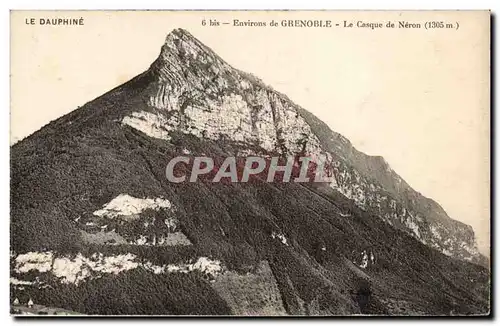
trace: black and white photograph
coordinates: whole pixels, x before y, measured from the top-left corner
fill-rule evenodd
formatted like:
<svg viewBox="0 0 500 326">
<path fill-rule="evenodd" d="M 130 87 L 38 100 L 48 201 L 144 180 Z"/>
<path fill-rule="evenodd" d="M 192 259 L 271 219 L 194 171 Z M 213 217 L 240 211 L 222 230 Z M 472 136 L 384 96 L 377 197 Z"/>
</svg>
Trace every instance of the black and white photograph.
<svg viewBox="0 0 500 326">
<path fill-rule="evenodd" d="M 490 11 L 36 11 L 14 10 L 10 12 L 10 315 L 15 316 L 235 316 L 239 317 L 382 316 L 386 317 L 463 316 L 485 317 L 491 314 L 490 165 Z"/>
</svg>

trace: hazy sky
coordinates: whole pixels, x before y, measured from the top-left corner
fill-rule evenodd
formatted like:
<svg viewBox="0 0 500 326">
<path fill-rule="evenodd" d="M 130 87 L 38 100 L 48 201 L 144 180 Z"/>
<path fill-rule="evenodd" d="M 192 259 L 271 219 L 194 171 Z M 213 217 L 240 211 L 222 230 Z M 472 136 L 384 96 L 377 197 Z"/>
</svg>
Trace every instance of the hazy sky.
<svg viewBox="0 0 500 326">
<path fill-rule="evenodd" d="M 481 251 L 486 252 L 489 242 L 489 12 L 464 12 L 449 14 L 442 12 L 413 13 L 311 12 L 282 13 L 278 12 L 211 12 L 174 13 L 170 12 L 103 12 L 14 12 L 11 16 L 12 31 L 11 40 L 11 143 L 23 138 L 49 122 L 69 112 L 147 69 L 157 56 L 167 34 L 176 27 L 185 28 L 236 68 L 252 73 L 324 121 L 334 130 L 344 135 L 360 150 L 373 155 L 382 155 L 397 172 L 416 190 L 440 203 L 451 217 L 472 225 L 476 233 Z M 422 23 L 429 21 L 459 22 L 459 30 L 391 29 L 326 29 L 253 27 L 235 27 L 230 24 L 217 27 L 201 26 L 203 18 L 229 22 L 233 19 L 259 21 L 290 19 L 329 19 L 339 23 L 345 21 L 383 22 L 404 20 Z M 84 18 L 84 26 L 39 26 L 39 18 Z M 25 19 L 34 17 L 37 25 L 25 25 Z"/>
</svg>

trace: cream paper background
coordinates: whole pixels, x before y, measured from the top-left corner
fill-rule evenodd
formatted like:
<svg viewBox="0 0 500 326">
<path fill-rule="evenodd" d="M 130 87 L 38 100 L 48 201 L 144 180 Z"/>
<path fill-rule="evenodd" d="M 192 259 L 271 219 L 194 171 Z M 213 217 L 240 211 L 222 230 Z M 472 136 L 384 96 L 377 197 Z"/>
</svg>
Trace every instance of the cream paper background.
<svg viewBox="0 0 500 326">
<path fill-rule="evenodd" d="M 490 78 L 490 13 L 486 11 L 458 12 L 429 11 L 425 12 L 327 11 L 292 12 L 246 11 L 230 12 L 172 11 L 11 11 L 11 145 L 49 122 L 71 111 L 147 69 L 157 56 L 167 34 L 174 28 L 185 28 L 236 68 L 252 73 L 320 118 L 334 130 L 344 135 L 360 150 L 373 155 L 382 155 L 396 171 L 415 189 L 439 202 L 451 217 L 471 225 L 475 230 L 481 252 L 489 255 L 490 169 Z M 447 21 L 461 24 L 458 30 L 328 28 L 238 27 L 227 25 L 216 27 L 202 26 L 201 21 L 209 18 L 230 22 L 234 19 L 260 21 L 291 19 L 328 19 L 336 22 L 349 21 L 382 22 L 403 20 L 423 23 L 427 21 Z M 84 26 L 55 26 L 25 25 L 25 18 L 84 18 Z"/>
</svg>

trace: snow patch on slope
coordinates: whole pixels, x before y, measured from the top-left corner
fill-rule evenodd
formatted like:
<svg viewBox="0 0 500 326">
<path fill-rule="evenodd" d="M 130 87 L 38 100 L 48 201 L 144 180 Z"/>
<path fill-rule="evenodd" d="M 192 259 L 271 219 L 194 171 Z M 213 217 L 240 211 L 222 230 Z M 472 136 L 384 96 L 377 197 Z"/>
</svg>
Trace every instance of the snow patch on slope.
<svg viewBox="0 0 500 326">
<path fill-rule="evenodd" d="M 206 257 L 200 257 L 197 261 L 193 263 L 183 264 L 170 264 L 165 267 L 168 272 L 179 272 L 186 273 L 191 272 L 196 270 L 209 275 L 215 276 L 222 271 L 221 261 L 216 260 L 212 260 Z"/>
<path fill-rule="evenodd" d="M 152 209 L 157 211 L 161 209 L 172 209 L 172 204 L 168 200 L 161 198 L 157 198 L 153 199 L 149 198 L 136 198 L 126 194 L 120 194 L 108 203 L 104 205 L 102 209 L 95 211 L 93 215 L 112 219 L 119 217 L 127 219 L 134 219 L 138 218 L 138 215 L 147 209 Z"/>
<path fill-rule="evenodd" d="M 287 240 L 285 236 L 282 234 L 278 234 L 274 232 L 271 235 L 272 238 L 274 239 L 278 238 L 284 245 L 288 246 Z"/>
<path fill-rule="evenodd" d="M 95 253 L 90 257 L 86 257 L 79 253 L 75 257 L 63 256 L 54 258 L 53 252 L 30 252 L 30 253 L 19 255 L 15 260 L 15 271 L 20 274 L 27 273 L 32 270 L 37 270 L 40 272 L 51 272 L 61 283 L 70 284 L 78 284 L 86 279 L 99 277 L 103 274 L 116 274 L 141 267 L 158 274 L 167 272 L 170 273 L 177 272 L 186 273 L 197 271 L 214 277 L 223 271 L 220 260 L 212 260 L 206 257 L 199 257 L 197 261 L 178 264 L 170 264 L 161 266 L 155 265 L 150 262 L 138 262 L 137 256 L 130 253 L 111 256 L 105 256 L 101 253 Z M 16 284 L 29 284 L 14 278 L 11 278 L 11 283 Z"/>
<path fill-rule="evenodd" d="M 372 251 L 370 251 L 370 254 L 365 250 L 361 252 L 361 261 L 359 265 L 360 268 L 365 269 L 370 265 L 374 265 L 375 263 L 375 257 Z"/>
<path fill-rule="evenodd" d="M 10 284 L 17 285 L 33 285 L 34 282 L 21 280 L 17 279 L 18 278 L 11 277 L 10 280 Z"/>
<path fill-rule="evenodd" d="M 192 244 L 190 240 L 182 232 L 178 231 L 176 232 L 168 233 L 166 236 L 162 235 L 157 237 L 156 235 L 151 236 L 141 235 L 134 241 L 129 244 L 145 246 L 184 246 Z"/>
<path fill-rule="evenodd" d="M 50 252 L 30 252 L 23 254 L 18 255 L 15 259 L 15 270 L 19 273 L 26 273 L 32 270 L 38 271 L 43 273 L 48 271 L 51 269 L 53 258 L 53 253 L 49 251 Z"/>
</svg>

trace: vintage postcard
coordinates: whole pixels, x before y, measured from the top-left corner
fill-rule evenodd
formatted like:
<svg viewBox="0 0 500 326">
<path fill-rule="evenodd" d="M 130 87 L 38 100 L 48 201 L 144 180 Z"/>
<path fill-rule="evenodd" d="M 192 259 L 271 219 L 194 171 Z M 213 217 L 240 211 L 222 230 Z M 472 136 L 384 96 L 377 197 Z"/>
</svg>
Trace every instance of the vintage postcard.
<svg viewBox="0 0 500 326">
<path fill-rule="evenodd" d="M 10 307 L 12 315 L 279 316 L 489 316 L 490 307 L 490 11 L 11 11 L 11 124 Z"/>
</svg>

